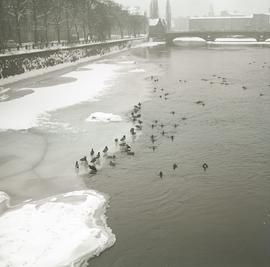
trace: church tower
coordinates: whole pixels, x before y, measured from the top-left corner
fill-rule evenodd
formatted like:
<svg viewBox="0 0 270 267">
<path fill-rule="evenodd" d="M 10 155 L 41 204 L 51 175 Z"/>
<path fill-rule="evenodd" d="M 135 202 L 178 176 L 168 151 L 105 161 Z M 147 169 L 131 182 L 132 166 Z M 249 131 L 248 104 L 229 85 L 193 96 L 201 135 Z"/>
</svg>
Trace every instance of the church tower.
<svg viewBox="0 0 270 267">
<path fill-rule="evenodd" d="M 172 20 L 171 15 L 171 9 L 170 0 L 167 0 L 166 7 L 166 15 L 167 29 L 168 31 L 171 30 L 171 18 Z"/>
<path fill-rule="evenodd" d="M 155 19 L 159 18 L 159 13 L 158 0 L 151 0 L 150 9 L 150 17 L 151 19 Z"/>
</svg>

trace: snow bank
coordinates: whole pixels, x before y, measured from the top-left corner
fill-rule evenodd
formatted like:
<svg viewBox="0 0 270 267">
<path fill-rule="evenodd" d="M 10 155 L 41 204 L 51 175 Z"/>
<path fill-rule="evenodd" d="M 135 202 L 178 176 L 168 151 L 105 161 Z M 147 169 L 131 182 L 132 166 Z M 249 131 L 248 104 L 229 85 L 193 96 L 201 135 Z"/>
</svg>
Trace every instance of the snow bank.
<svg viewBox="0 0 270 267">
<path fill-rule="evenodd" d="M 166 44 L 166 42 L 155 42 L 149 41 L 151 42 L 146 42 L 135 46 L 135 48 L 139 48 L 140 46 L 140 48 L 147 47 L 153 47 Z"/>
<path fill-rule="evenodd" d="M 88 122 L 118 122 L 122 121 L 122 120 L 121 116 L 112 114 L 113 113 L 109 113 L 95 112 L 96 113 L 92 113 L 86 120 Z"/>
<path fill-rule="evenodd" d="M 0 266 L 7 267 L 19 267 L 23 266 L 28 267 L 49 267 L 77 266 L 84 259 L 98 255 L 107 248 L 113 245 L 115 241 L 115 237 L 110 228 L 107 227 L 104 213 L 107 203 L 106 197 L 92 190 L 87 191 L 77 191 L 61 195 L 35 202 L 31 202 L 20 207 L 10 209 L 0 217 L 0 227 L 1 231 L 0 240 Z"/>
<path fill-rule="evenodd" d="M 38 126 L 40 115 L 54 110 L 77 104 L 83 101 L 94 101 L 106 87 L 106 82 L 112 79 L 118 75 L 117 71 L 120 67 L 113 64 L 91 64 L 85 67 L 90 67 L 89 71 L 74 71 L 61 76 L 64 80 L 66 78 L 68 79 L 73 78 L 74 81 L 67 83 L 58 84 L 51 86 L 36 88 L 23 88 L 20 90 L 33 90 L 34 92 L 23 97 L 12 100 L 13 101 L 0 102 L 0 129 L 12 129 L 17 130 L 22 129 L 26 129 Z"/>
<path fill-rule="evenodd" d="M 144 69 L 140 69 L 136 68 L 136 69 L 131 70 L 128 72 L 135 73 L 145 73 L 145 70 Z"/>
</svg>

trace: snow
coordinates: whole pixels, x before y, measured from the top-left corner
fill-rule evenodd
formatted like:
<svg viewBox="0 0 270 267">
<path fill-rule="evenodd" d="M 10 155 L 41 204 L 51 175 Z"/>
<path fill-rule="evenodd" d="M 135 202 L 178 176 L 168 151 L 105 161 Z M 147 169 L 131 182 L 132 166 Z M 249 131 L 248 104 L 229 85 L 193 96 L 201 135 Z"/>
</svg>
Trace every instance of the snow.
<svg viewBox="0 0 270 267">
<path fill-rule="evenodd" d="M 145 73 L 145 71 L 146 70 L 137 68 L 132 70 L 131 70 L 128 72 L 135 73 Z"/>
<path fill-rule="evenodd" d="M 202 38 L 198 37 L 178 37 L 180 38 L 176 38 L 175 41 L 192 42 L 205 42 Z"/>
<path fill-rule="evenodd" d="M 28 129 L 39 125 L 39 119 L 43 113 L 77 104 L 83 101 L 96 101 L 98 96 L 103 92 L 106 87 L 105 83 L 118 75 L 117 71 L 119 66 L 112 64 L 90 64 L 84 67 L 90 69 L 86 71 L 74 71 L 61 76 L 61 78 L 73 79 L 73 82 L 57 84 L 52 86 L 31 88 L 23 88 L 20 90 L 33 90 L 34 92 L 23 97 L 12 100 L 13 101 L 0 102 L 0 129 L 11 129 L 15 130 L 24 129 Z"/>
<path fill-rule="evenodd" d="M 113 113 L 109 113 L 95 112 L 96 113 L 92 113 L 86 120 L 88 122 L 118 122 L 122 121 L 122 120 L 121 116 L 112 114 Z"/>
<path fill-rule="evenodd" d="M 149 47 L 153 47 L 166 44 L 166 42 L 155 42 L 149 41 L 151 42 L 146 42 L 135 46 L 135 48 L 140 48 Z"/>
<path fill-rule="evenodd" d="M 1 228 L 0 243 L 1 254 L 0 259 L 0 266 L 8 267 L 44 267 L 77 266 L 84 259 L 98 255 L 107 248 L 113 245 L 115 241 L 115 237 L 111 230 L 106 224 L 106 219 L 104 214 L 107 203 L 106 197 L 101 194 L 91 190 L 85 191 L 76 191 L 42 200 L 25 204 L 19 207 L 11 208 L 0 216 L 0 230 Z M 6 194 L 0 192 L 0 199 L 6 199 Z"/>
<path fill-rule="evenodd" d="M 200 19 L 198 20 L 209 19 L 241 19 L 245 18 L 248 19 L 246 18 L 250 19 L 253 18 L 253 15 L 248 15 L 250 16 L 222 16 L 208 17 L 204 16 L 206 17 L 190 17 L 191 20 L 195 20 Z"/>
</svg>

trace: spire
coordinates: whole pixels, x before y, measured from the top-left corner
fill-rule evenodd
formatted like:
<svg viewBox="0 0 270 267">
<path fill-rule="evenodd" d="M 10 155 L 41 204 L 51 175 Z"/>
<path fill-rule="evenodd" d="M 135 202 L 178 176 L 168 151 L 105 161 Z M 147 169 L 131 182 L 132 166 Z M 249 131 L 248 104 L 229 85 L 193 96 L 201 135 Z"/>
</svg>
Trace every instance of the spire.
<svg viewBox="0 0 270 267">
<path fill-rule="evenodd" d="M 170 0 L 167 0 L 166 7 L 166 13 L 167 29 L 170 30 L 171 28 L 171 9 Z"/>
<path fill-rule="evenodd" d="M 208 16 L 212 17 L 215 16 L 214 11 L 213 5 L 211 4 L 209 8 L 209 11 Z"/>
<path fill-rule="evenodd" d="M 150 17 L 151 19 L 155 19 L 159 18 L 159 13 L 158 0 L 151 0 L 150 9 Z"/>
</svg>

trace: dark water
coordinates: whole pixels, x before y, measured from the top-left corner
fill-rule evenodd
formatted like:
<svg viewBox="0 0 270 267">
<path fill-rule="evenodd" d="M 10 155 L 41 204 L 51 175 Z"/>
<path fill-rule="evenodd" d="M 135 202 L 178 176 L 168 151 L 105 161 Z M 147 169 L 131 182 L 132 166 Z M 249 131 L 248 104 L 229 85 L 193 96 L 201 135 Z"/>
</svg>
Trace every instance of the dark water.
<svg viewBox="0 0 270 267">
<path fill-rule="evenodd" d="M 269 48 L 252 47 L 173 48 L 159 47 L 134 50 L 132 56 L 137 58 L 137 63 L 160 65 L 159 82 L 151 84 L 151 88 L 157 87 L 157 92 L 151 92 L 151 97 L 143 103 L 142 116 L 144 123 L 143 133 L 134 145 L 135 157 L 119 156 L 116 168 L 105 168 L 99 175 L 86 182 L 90 187 L 109 194 L 111 198 L 110 207 L 107 212 L 108 224 L 116 235 L 117 240 L 114 246 L 99 256 L 89 261 L 89 267 L 174 267 L 183 266 L 224 267 L 228 266 L 241 267 L 270 266 L 270 52 Z M 155 134 L 157 149 L 153 152 L 150 137 Z M 209 167 L 205 172 L 201 166 L 206 161 Z M 152 129 L 151 124 L 158 119 L 158 127 Z M 225 77 L 227 85 L 221 84 L 222 79 L 213 76 Z M 164 124 L 165 137 L 161 135 L 162 129 L 160 124 Z M 163 180 L 157 175 L 161 170 L 164 174 Z M 179 167 L 174 171 L 172 167 L 175 162 Z M 167 101 L 164 98 L 164 93 L 169 93 Z M 149 71 L 146 76 L 156 74 Z M 195 103 L 202 100 L 205 105 Z M 179 83 L 179 79 L 188 81 Z M 173 134 L 174 140 L 169 139 Z M 170 113 L 175 110 L 175 115 Z"/>
</svg>

